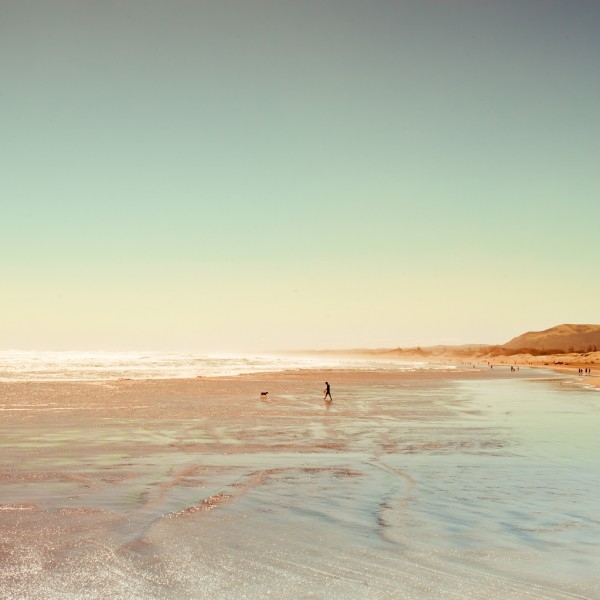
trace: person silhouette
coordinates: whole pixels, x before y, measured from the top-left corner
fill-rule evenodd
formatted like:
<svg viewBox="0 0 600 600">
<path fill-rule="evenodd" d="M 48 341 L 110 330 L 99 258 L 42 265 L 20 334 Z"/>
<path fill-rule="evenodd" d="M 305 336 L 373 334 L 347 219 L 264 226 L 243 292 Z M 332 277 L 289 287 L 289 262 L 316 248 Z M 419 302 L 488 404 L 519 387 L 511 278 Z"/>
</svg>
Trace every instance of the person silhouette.
<svg viewBox="0 0 600 600">
<path fill-rule="evenodd" d="M 329 397 L 329 401 L 332 401 L 332 398 L 330 390 L 330 384 L 327 382 L 325 382 L 326 387 L 325 391 L 324 400 L 327 400 L 328 395 Z"/>
</svg>

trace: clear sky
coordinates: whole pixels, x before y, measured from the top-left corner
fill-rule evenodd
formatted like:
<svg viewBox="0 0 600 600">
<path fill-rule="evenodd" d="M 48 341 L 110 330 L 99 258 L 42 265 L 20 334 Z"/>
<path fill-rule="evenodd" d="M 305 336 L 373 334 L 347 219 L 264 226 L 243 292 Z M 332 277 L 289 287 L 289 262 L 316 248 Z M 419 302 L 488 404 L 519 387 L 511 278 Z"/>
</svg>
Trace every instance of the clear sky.
<svg viewBox="0 0 600 600">
<path fill-rule="evenodd" d="M 544 329 L 560 323 L 600 323 L 600 3 L 596 0 L 188 0 L 0 0 L 0 348 L 223 351 L 428 345 L 438 343 L 501 343 L 525 331 Z"/>
</svg>

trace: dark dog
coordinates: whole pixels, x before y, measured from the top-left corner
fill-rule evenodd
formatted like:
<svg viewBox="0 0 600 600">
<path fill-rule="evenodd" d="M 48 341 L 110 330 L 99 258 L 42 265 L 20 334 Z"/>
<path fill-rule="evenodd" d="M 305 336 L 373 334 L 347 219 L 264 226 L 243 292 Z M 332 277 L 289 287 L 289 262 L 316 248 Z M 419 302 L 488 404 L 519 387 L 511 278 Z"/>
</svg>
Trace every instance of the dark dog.
<svg viewBox="0 0 600 600">
<path fill-rule="evenodd" d="M 265 397 L 266 398 L 268 394 L 268 391 L 264 391 L 266 392 L 261 392 L 261 397 Z"/>
</svg>

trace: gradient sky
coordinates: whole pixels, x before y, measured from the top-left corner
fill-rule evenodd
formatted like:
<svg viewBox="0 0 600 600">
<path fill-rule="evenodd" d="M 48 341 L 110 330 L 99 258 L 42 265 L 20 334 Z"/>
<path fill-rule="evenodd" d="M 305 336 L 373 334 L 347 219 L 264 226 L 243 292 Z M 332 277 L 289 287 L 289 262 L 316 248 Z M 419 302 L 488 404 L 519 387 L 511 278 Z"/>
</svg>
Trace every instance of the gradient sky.
<svg viewBox="0 0 600 600">
<path fill-rule="evenodd" d="M 596 0 L 328 0 L 189 0 L 0 0 L 0 274 L 0 349 L 66 349 L 224 351 L 428 345 L 438 343 L 501 343 L 525 331 L 544 329 L 560 323 L 599 323 L 600 125 L 600 3 Z"/>
</svg>

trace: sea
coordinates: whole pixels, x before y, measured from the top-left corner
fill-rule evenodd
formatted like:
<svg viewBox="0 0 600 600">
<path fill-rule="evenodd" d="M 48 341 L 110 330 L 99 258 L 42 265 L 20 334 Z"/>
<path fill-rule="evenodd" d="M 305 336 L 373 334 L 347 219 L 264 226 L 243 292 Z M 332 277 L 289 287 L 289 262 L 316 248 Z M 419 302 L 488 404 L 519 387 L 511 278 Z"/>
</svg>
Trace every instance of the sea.
<svg viewBox="0 0 600 600">
<path fill-rule="evenodd" d="M 5 350 L 0 352 L 0 381 L 98 381 L 116 379 L 181 379 L 199 377 L 226 377 L 244 374 L 265 373 L 303 369 L 330 369 L 385 370 L 451 369 L 455 367 L 430 363 L 426 361 L 406 361 L 376 357 L 314 355 L 295 353 L 263 354 L 206 354 L 151 352 L 125 352 L 37 351 Z"/>
</svg>

